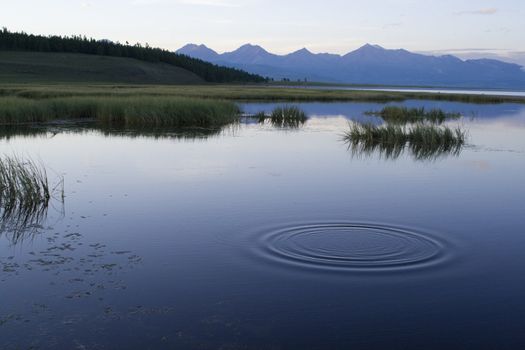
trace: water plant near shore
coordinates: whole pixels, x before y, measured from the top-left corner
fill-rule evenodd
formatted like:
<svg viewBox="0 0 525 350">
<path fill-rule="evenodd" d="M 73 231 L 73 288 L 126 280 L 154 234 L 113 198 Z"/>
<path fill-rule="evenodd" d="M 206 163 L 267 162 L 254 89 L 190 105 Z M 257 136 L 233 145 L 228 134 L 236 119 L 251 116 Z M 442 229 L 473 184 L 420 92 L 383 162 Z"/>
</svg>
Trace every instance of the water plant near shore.
<svg viewBox="0 0 525 350">
<path fill-rule="evenodd" d="M 240 111 L 235 103 L 226 101 L 171 97 L 141 96 L 143 97 L 71 97 L 44 99 L 28 99 L 13 97 L 0 98 L 0 124 L 9 125 L 20 125 L 42 123 L 57 120 L 87 120 L 91 119 L 105 125 L 132 126 L 147 126 L 196 127 L 218 127 L 238 121 Z"/>
<path fill-rule="evenodd" d="M 63 200 L 64 196 L 63 185 L 63 181 L 60 181 L 56 187 L 52 188 L 49 183 L 46 169 L 42 166 L 31 160 L 22 160 L 17 157 L 9 157 L 5 156 L 0 158 L 0 234 L 5 233 L 10 235 L 11 240 L 15 243 L 27 232 L 38 228 L 46 216 L 50 201 L 56 190 Z"/>
<path fill-rule="evenodd" d="M 349 130 L 344 135 L 344 139 L 354 155 L 365 155 L 369 156 L 374 152 L 378 151 L 380 155 L 388 159 L 396 159 L 407 149 L 418 160 L 430 160 L 435 159 L 443 155 L 459 155 L 466 141 L 466 132 L 460 128 L 441 127 L 433 125 L 428 125 L 418 124 L 406 127 L 404 126 L 389 124 L 379 126 L 370 124 L 366 124 L 352 123 Z"/>
</svg>

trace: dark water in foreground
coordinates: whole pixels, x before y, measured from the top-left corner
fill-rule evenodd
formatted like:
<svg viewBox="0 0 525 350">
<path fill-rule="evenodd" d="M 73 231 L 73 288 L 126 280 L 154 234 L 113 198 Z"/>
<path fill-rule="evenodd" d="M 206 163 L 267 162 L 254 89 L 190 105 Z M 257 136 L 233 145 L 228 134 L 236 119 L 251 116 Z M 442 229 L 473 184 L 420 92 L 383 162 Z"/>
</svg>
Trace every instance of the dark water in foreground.
<svg viewBox="0 0 525 350">
<path fill-rule="evenodd" d="M 469 115 L 456 123 L 469 130 L 469 144 L 456 156 L 447 154 L 428 160 L 416 159 L 408 152 L 389 160 L 377 154 L 353 154 L 341 140 L 349 118 L 366 119 L 362 112 L 383 107 L 375 104 L 302 104 L 312 119 L 298 130 L 277 130 L 268 125 L 246 124 L 204 137 L 179 137 L 175 135 L 106 133 L 99 131 L 73 132 L 55 128 L 39 135 L 0 136 L 0 152 L 39 158 L 48 168 L 65 176 L 66 201 L 49 209 L 48 218 L 20 236 L 5 231 L 0 239 L 0 348 L 83 349 L 416 349 L 473 348 L 515 349 L 525 347 L 525 184 L 525 105 L 471 105 L 455 103 L 410 101 L 405 104 L 435 106 Z M 273 105 L 246 105 L 247 112 L 271 109 Z"/>
</svg>

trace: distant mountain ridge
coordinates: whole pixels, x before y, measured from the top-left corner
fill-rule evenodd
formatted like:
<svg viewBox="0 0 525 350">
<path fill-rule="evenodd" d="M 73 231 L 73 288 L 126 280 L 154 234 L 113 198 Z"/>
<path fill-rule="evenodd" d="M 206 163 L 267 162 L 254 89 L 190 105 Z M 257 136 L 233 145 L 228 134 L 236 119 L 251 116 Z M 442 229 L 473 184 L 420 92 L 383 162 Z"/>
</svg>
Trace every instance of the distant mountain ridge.
<svg viewBox="0 0 525 350">
<path fill-rule="evenodd" d="M 525 72 L 520 65 L 491 59 L 479 59 L 463 60 L 453 55 L 431 56 L 415 53 L 402 49 L 390 50 L 377 45 L 367 44 L 356 50 L 343 55 L 325 53 L 315 54 L 305 48 L 285 55 L 276 55 L 257 45 L 246 44 L 234 51 L 220 54 L 204 45 L 189 44 L 176 51 L 181 54 L 218 64 L 241 69 L 278 80 L 285 78 L 293 80 L 303 80 L 338 83 L 392 85 L 412 85 L 487 88 L 525 88 Z"/>
</svg>

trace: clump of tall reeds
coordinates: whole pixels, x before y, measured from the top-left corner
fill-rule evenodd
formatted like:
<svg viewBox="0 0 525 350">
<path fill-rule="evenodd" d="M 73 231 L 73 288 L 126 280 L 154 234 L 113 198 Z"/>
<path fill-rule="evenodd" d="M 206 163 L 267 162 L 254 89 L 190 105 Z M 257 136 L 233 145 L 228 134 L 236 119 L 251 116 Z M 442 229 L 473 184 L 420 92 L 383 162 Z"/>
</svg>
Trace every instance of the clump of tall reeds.
<svg viewBox="0 0 525 350">
<path fill-rule="evenodd" d="M 259 111 L 261 112 L 257 112 L 254 116 L 253 114 L 253 118 L 258 120 L 258 122 L 262 124 L 263 123 L 268 119 L 269 119 L 269 115 L 268 115 L 263 111 Z"/>
<path fill-rule="evenodd" d="M 446 126 L 441 126 L 418 124 L 410 126 L 404 126 L 392 124 L 388 124 L 379 126 L 370 124 L 365 124 L 353 123 L 343 137 L 355 155 L 369 155 L 376 151 L 387 158 L 398 158 L 407 148 L 415 158 L 419 160 L 428 159 L 433 159 L 446 154 L 458 155 L 466 141 L 466 132 L 458 127 L 453 129 Z"/>
<path fill-rule="evenodd" d="M 109 97 L 98 96 L 100 97 L 68 97 L 44 99 L 27 99 L 16 97 L 8 97 L 0 98 L 0 124 L 7 125 L 21 125 L 47 122 L 55 120 L 65 120 L 70 119 L 83 120 L 90 119 L 106 125 L 133 126 L 209 127 L 220 127 L 237 121 L 239 117 L 239 110 L 236 104 L 228 101 L 165 96 Z"/>
<path fill-rule="evenodd" d="M 269 120 L 272 125 L 276 127 L 291 128 L 296 128 L 304 124 L 308 120 L 306 113 L 297 106 L 281 106 L 277 107 L 268 115 L 264 112 L 260 112 L 254 115 L 254 118 L 258 120 L 261 124 Z"/>
<path fill-rule="evenodd" d="M 281 125 L 286 127 L 287 126 L 297 126 L 303 124 L 307 121 L 306 113 L 296 106 L 281 106 L 283 107 L 278 107 L 273 110 L 270 117 L 272 124 L 277 126 Z"/>
<path fill-rule="evenodd" d="M 31 160 L 23 161 L 16 157 L 4 157 L 0 159 L 0 207 L 7 212 L 19 208 L 28 208 L 38 206 L 49 201 L 50 197 L 50 190 L 46 171 L 44 167 L 39 166 Z"/>
<path fill-rule="evenodd" d="M 427 110 L 424 108 L 411 108 L 396 106 L 388 106 L 377 112 L 368 112 L 365 114 L 378 116 L 388 123 L 392 123 L 401 124 L 412 123 L 427 122 L 441 124 L 448 120 L 457 119 L 461 117 L 461 113 L 453 113 L 445 112 L 440 109 L 433 109 Z"/>
<path fill-rule="evenodd" d="M 46 216 L 50 200 L 55 189 L 51 188 L 49 184 L 46 169 L 42 166 L 31 160 L 22 160 L 17 157 L 9 157 L 5 156 L 0 158 L 0 234 L 7 231 L 11 233 L 14 242 L 26 231 L 36 227 Z M 60 193 L 63 200 L 63 186 Z"/>
</svg>

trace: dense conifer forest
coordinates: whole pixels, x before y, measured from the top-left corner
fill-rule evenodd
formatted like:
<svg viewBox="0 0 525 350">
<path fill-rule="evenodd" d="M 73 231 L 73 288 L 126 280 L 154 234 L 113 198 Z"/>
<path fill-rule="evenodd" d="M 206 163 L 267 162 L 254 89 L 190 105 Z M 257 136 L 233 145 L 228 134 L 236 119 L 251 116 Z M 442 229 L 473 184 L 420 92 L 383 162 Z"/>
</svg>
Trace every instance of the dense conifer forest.
<svg viewBox="0 0 525 350">
<path fill-rule="evenodd" d="M 266 82 L 264 77 L 237 69 L 220 66 L 184 55 L 179 54 L 162 49 L 139 44 L 130 45 L 127 41 L 125 44 L 108 40 L 97 40 L 83 36 L 50 36 L 34 35 L 21 32 L 11 32 L 4 27 L 0 32 L 0 50 L 48 52 L 57 53 L 74 53 L 107 56 L 131 58 L 149 62 L 160 62 L 180 67 L 196 74 L 208 82 L 219 83 L 241 82 L 250 83 Z"/>
</svg>

